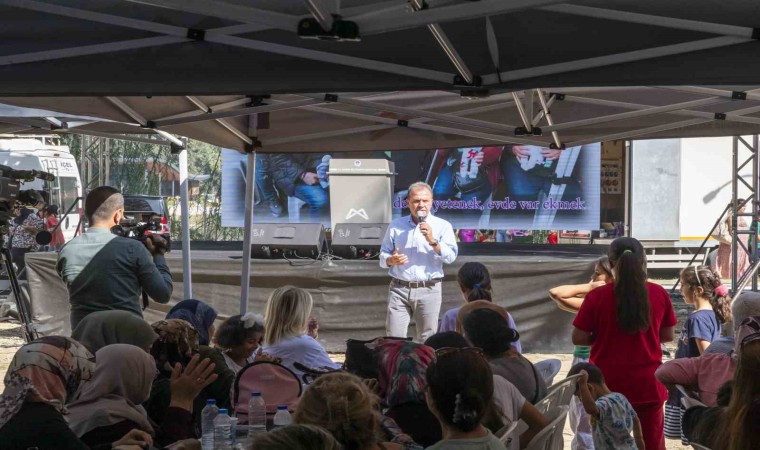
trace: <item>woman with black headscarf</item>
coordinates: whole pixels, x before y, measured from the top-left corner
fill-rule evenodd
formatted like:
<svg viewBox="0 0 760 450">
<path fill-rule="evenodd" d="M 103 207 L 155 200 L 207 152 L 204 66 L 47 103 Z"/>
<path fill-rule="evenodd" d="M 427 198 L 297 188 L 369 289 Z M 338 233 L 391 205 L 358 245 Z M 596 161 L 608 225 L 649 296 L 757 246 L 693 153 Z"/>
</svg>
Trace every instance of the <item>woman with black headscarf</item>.
<svg viewBox="0 0 760 450">
<path fill-rule="evenodd" d="M 199 346 L 209 346 L 215 330 L 214 323 L 218 315 L 217 311 L 212 307 L 201 301 L 193 299 L 186 299 L 176 304 L 167 314 L 166 319 L 179 319 L 184 320 L 191 324 L 197 333 Z"/>
</svg>

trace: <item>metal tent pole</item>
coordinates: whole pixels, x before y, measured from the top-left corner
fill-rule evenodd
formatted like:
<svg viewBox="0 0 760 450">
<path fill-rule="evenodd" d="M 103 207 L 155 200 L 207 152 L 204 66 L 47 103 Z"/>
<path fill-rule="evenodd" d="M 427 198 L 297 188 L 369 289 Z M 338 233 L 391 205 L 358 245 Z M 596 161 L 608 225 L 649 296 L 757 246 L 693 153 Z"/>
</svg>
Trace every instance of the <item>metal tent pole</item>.
<svg viewBox="0 0 760 450">
<path fill-rule="evenodd" d="M 188 299 L 193 298 L 192 289 L 191 262 L 190 235 L 189 212 L 189 179 L 188 164 L 187 145 L 179 153 L 180 191 L 181 217 L 182 255 L 183 269 L 183 293 L 184 299 Z"/>
<path fill-rule="evenodd" d="M 251 236 L 253 221 L 254 181 L 254 176 L 256 168 L 256 151 L 247 154 L 246 190 L 245 195 L 245 210 L 244 233 L 243 256 L 243 269 L 241 281 L 240 315 L 246 314 L 248 308 L 251 267 Z"/>
<path fill-rule="evenodd" d="M 244 231 L 243 258 L 241 281 L 240 314 L 242 315 L 247 312 L 250 293 L 251 255 L 251 244 L 253 220 L 254 193 L 255 187 L 256 151 L 254 150 L 247 154 L 247 165 L 246 178 Z M 252 114 L 249 120 L 249 134 L 254 137 L 257 131 L 258 119 L 257 114 Z"/>
</svg>

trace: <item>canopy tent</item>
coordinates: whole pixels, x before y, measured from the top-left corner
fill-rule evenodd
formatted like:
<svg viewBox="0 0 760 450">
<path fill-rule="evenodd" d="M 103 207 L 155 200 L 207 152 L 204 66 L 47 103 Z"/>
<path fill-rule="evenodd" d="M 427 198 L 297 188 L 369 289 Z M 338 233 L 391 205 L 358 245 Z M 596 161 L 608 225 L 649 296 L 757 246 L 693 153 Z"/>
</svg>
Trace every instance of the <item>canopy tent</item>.
<svg viewBox="0 0 760 450">
<path fill-rule="evenodd" d="M 150 95 L 275 94 L 282 93 L 450 89 L 456 84 L 479 84 L 491 90 L 556 86 L 681 85 L 686 78 L 698 85 L 753 85 L 760 68 L 757 40 L 760 11 L 753 0 L 682 0 L 665 2 L 654 0 L 587 0 L 577 1 L 537 0 L 224 0 L 1 0 L 0 23 L 5 35 L 0 47 L 1 91 L 7 95 Z"/>
<path fill-rule="evenodd" d="M 392 150 L 518 143 L 562 146 L 617 139 L 751 134 L 760 131 L 760 93 L 753 88 L 760 65 L 758 50 L 760 11 L 753 0 L 724 0 L 717 9 L 713 1 L 594 0 L 563 2 L 548 0 L 225 0 L 0 0 L 0 25 L 5 32 L 0 51 L 0 103 L 57 112 L 51 116 L 8 118 L 13 131 L 87 132 L 103 136 L 140 131 L 179 145 L 174 133 L 249 153 L 248 186 L 253 186 L 254 151 L 274 152 Z M 103 121 L 82 123 L 61 120 L 58 114 L 99 118 Z M 242 289 L 241 310 L 246 309 L 248 289 Z M 252 191 L 248 191 L 245 204 L 252 205 Z M 686 81 L 711 88 L 681 85 Z"/>
</svg>

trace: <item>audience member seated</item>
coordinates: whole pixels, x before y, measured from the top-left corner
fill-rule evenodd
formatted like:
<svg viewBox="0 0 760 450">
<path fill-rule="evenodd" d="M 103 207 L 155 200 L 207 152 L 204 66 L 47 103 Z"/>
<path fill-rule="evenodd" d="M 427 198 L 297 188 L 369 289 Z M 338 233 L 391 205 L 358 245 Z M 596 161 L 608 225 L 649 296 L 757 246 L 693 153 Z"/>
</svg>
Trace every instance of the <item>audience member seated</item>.
<svg viewBox="0 0 760 450">
<path fill-rule="evenodd" d="M 378 431 L 379 415 L 375 409 L 377 400 L 366 385 L 356 376 L 346 373 L 337 372 L 323 375 L 307 388 L 300 400 L 294 416 L 294 423 L 319 426 L 330 432 L 345 449 L 362 450 L 400 450 L 402 446 L 392 443 L 383 443 L 377 441 Z"/>
<path fill-rule="evenodd" d="M 464 316 L 463 321 L 466 338 L 475 346 L 481 348 L 486 356 L 494 374 L 501 376 L 513 384 L 530 403 L 534 404 L 540 400 L 546 395 L 547 387 L 543 378 L 531 362 L 515 350 L 511 343 L 517 340 L 519 336 L 515 330 L 511 329 L 503 316 L 489 309 L 478 309 Z"/>
<path fill-rule="evenodd" d="M 512 433 L 510 442 L 506 449 L 515 450 L 526 447 L 537 433 L 550 423 L 531 403 L 526 400 L 514 385 L 500 376 L 493 374 L 494 392 L 493 402 L 498 412 L 507 422 L 505 426 L 522 419 L 529 428 L 518 436 L 516 428 Z M 465 348 L 470 346 L 466 339 L 456 332 L 444 332 L 431 336 L 424 344 L 436 350 L 444 348 Z"/>
<path fill-rule="evenodd" d="M 268 299 L 265 316 L 264 346 L 263 352 L 274 357 L 282 358 L 282 364 L 295 372 L 299 379 L 304 373 L 293 366 L 296 361 L 309 368 L 326 367 L 332 369 L 337 369 L 341 366 L 332 361 L 323 347 L 311 336 L 307 334 L 313 302 L 311 296 L 306 290 L 291 286 L 285 286 L 275 290 Z"/>
<path fill-rule="evenodd" d="M 212 307 L 201 301 L 193 299 L 188 299 L 178 302 L 167 314 L 165 319 L 179 319 L 184 320 L 191 324 L 198 334 L 199 345 L 205 346 L 209 346 L 215 330 L 214 323 L 218 315 L 217 311 Z"/>
<path fill-rule="evenodd" d="M 237 315 L 230 317 L 221 324 L 215 336 L 215 340 L 217 347 L 221 348 L 224 360 L 228 368 L 236 374 L 244 367 L 248 364 L 253 363 L 255 359 L 254 354 L 261 350 L 261 344 L 263 339 L 264 325 L 264 318 L 259 314 L 248 313 L 242 316 Z"/>
<path fill-rule="evenodd" d="M 426 373 L 427 389 L 427 401 L 430 409 L 438 419 L 443 431 L 443 440 L 428 449 L 433 450 L 455 450 L 464 448 L 482 450 L 502 450 L 506 449 L 503 443 L 497 438 L 482 424 L 493 398 L 493 375 L 489 366 L 480 353 L 480 349 L 470 348 L 445 348 L 437 351 L 437 360 L 430 365 Z"/>
<path fill-rule="evenodd" d="M 491 302 L 493 299 L 493 294 L 489 270 L 483 264 L 476 262 L 467 262 L 459 269 L 457 280 L 465 303 L 481 300 Z M 457 307 L 449 310 L 444 314 L 439 325 L 438 332 L 456 331 L 457 315 L 461 307 Z M 511 315 L 507 311 L 507 318 L 511 328 L 517 330 L 515 323 Z M 519 340 L 513 343 L 513 345 L 519 353 L 523 351 Z"/>
<path fill-rule="evenodd" d="M 152 345 L 158 337 L 149 323 L 130 312 L 118 310 L 108 310 L 91 313 L 81 320 L 72 333 L 72 338 L 85 346 L 93 354 L 105 346 L 118 343 L 134 345 L 149 353 Z"/>
<path fill-rule="evenodd" d="M 685 410 L 682 419 L 682 430 L 684 435 L 688 441 L 696 443 L 706 443 L 713 442 L 715 438 L 713 435 L 718 429 L 713 425 L 719 423 L 724 410 L 729 406 L 733 389 L 733 380 L 724 383 L 718 390 L 716 402 L 716 406 L 694 406 Z"/>
<path fill-rule="evenodd" d="M 102 348 L 95 354 L 96 364 L 91 380 L 85 383 L 75 401 L 67 405 L 68 411 L 67 420 L 73 432 L 91 447 L 113 442 L 133 428 L 152 434 L 155 445 L 162 446 L 193 437 L 192 422 L 193 399 L 202 389 L 216 378 L 208 360 L 199 363 L 197 354 L 184 370 L 175 367 L 171 379 L 171 402 L 160 428 L 152 424 L 141 404 L 148 400 L 156 369 L 152 356 L 136 346 L 125 344 L 114 344 Z"/>
<path fill-rule="evenodd" d="M 721 386 L 733 379 L 737 361 L 734 355 L 735 340 L 731 337 L 732 347 L 731 352 L 709 352 L 714 344 L 710 345 L 704 355 L 694 358 L 682 358 L 669 361 L 660 366 L 655 373 L 658 380 L 672 391 L 678 383 L 699 394 L 701 402 L 708 406 L 716 406 L 716 394 Z M 731 305 L 734 330 L 735 334 L 745 319 L 754 316 L 760 316 L 760 298 L 754 297 L 754 293 L 744 293 Z"/>
<path fill-rule="evenodd" d="M 430 347 L 409 341 L 395 340 L 381 340 L 375 350 L 378 362 L 379 384 L 379 391 L 387 408 L 384 415 L 393 419 L 404 432 L 412 437 L 415 442 L 425 447 L 432 445 L 441 440 L 442 434 L 438 421 L 428 408 L 425 398 L 425 372 L 430 363 L 435 359 L 435 351 Z"/>
<path fill-rule="evenodd" d="M 249 450 L 344 450 L 341 446 L 331 434 L 323 429 L 316 426 L 306 425 L 290 425 L 285 427 L 276 429 L 255 438 Z"/>
<path fill-rule="evenodd" d="M 151 353 L 156 363 L 158 374 L 153 384 L 148 401 L 143 404 L 151 420 L 161 428 L 168 409 L 172 402 L 172 394 L 171 387 L 174 371 L 189 367 L 190 363 L 199 359 L 203 362 L 209 360 L 199 353 L 198 337 L 196 332 L 189 322 L 179 319 L 170 319 L 154 323 L 152 327 L 159 337 L 151 348 Z M 213 360 L 209 366 L 214 372 L 215 379 L 196 396 L 192 407 L 194 436 L 200 436 L 200 414 L 205 404 L 207 399 L 215 399 L 219 408 L 230 408 L 230 388 L 235 375 L 219 377 L 218 370 Z M 229 372 L 225 365 L 223 370 Z M 199 357 L 194 359 L 195 354 Z"/>
<path fill-rule="evenodd" d="M 26 450 L 32 448 L 40 450 L 87 450 L 91 448 L 81 441 L 69 427 L 63 415 L 64 405 L 73 398 L 83 382 L 89 380 L 95 367 L 93 355 L 82 345 L 70 338 L 55 336 L 41 338 L 23 346 L 14 355 L 4 379 L 4 390 L 0 398 L 0 441 L 4 450 Z M 150 435 L 139 430 L 132 430 L 119 440 L 94 449 L 108 449 L 123 445 L 137 445 L 141 447 L 153 444 Z"/>
<path fill-rule="evenodd" d="M 690 434 L 686 436 L 693 442 L 706 446 L 712 450 L 748 450 L 760 448 L 760 376 L 760 316 L 746 318 L 741 324 L 736 334 L 736 352 L 738 362 L 733 381 L 732 393 L 728 406 L 718 413 L 712 413 L 708 410 L 691 408 L 687 410 L 684 416 L 684 422 L 689 424 Z M 702 415 L 694 418 L 693 415 Z"/>
<path fill-rule="evenodd" d="M 760 315 L 760 293 L 754 292 L 742 292 L 742 294 L 733 300 L 731 306 L 731 310 L 732 322 L 734 330 L 748 317 L 756 316 Z M 734 352 L 734 343 L 733 333 L 730 333 L 730 336 L 723 336 L 712 342 L 705 351 L 705 353 L 720 353 L 730 355 Z"/>
</svg>

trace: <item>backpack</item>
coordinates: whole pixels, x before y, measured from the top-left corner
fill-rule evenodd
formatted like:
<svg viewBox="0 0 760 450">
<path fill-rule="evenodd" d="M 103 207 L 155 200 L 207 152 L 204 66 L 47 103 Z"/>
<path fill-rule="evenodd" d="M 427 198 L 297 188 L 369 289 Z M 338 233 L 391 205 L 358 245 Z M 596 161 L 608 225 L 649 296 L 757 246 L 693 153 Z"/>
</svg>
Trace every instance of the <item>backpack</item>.
<svg viewBox="0 0 760 450">
<path fill-rule="evenodd" d="M 245 366 L 238 373 L 232 386 L 231 401 L 235 416 L 239 418 L 240 423 L 247 423 L 248 417 L 248 404 L 252 392 L 261 392 L 267 407 L 267 414 L 270 418 L 275 414 L 278 405 L 287 405 L 289 410 L 293 411 L 302 393 L 302 385 L 295 373 L 283 365 L 269 361 L 256 361 Z"/>
</svg>

